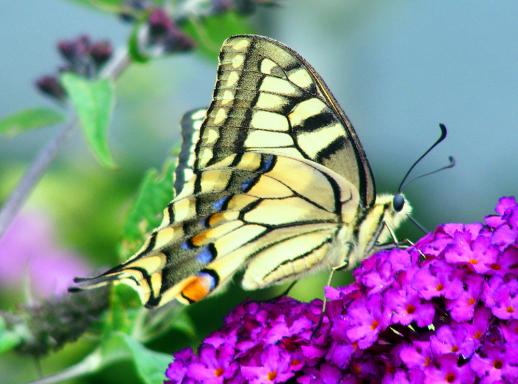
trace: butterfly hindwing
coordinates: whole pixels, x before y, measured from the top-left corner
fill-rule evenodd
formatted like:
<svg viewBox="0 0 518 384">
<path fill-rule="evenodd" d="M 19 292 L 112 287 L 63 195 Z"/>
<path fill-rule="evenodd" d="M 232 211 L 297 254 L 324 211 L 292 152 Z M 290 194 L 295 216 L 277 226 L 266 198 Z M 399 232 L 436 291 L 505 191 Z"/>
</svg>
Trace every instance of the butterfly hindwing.
<svg viewBox="0 0 518 384">
<path fill-rule="evenodd" d="M 359 191 L 362 203 L 366 207 L 373 204 L 375 196 L 375 186 L 369 165 L 362 147 L 351 124 L 324 82 L 311 66 L 293 50 L 276 41 L 264 37 L 251 35 L 238 35 L 225 40 L 220 54 L 217 79 L 212 102 L 201 128 L 200 139 L 196 147 L 196 158 L 195 167 L 200 168 L 213 164 L 232 154 L 250 150 L 279 153 L 291 157 L 299 157 L 314 161 L 331 169 L 340 174 L 355 185 Z"/>
<path fill-rule="evenodd" d="M 198 301 L 230 280 L 235 272 L 249 264 L 243 283 L 244 287 L 251 289 L 278 283 L 326 265 L 325 259 L 330 257 L 329 249 L 340 227 L 339 222 L 344 209 L 354 211 L 360 202 L 355 188 L 338 174 L 310 161 L 263 153 L 246 152 L 240 155 L 234 155 L 202 170 L 195 170 L 192 178 L 184 187 L 183 192 L 166 208 L 163 222 L 150 236 L 143 248 L 129 261 L 90 281 L 92 283 L 115 279 L 133 286 L 148 306 L 161 305 L 175 298 L 185 302 Z"/>
</svg>

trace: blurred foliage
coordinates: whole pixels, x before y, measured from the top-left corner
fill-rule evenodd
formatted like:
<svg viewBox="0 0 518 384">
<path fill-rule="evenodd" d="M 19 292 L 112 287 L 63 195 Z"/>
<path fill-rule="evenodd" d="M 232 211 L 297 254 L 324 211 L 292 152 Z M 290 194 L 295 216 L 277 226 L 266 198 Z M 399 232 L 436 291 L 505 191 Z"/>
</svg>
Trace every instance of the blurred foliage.
<svg viewBox="0 0 518 384">
<path fill-rule="evenodd" d="M 220 48 L 224 40 L 230 35 L 252 33 L 253 31 L 246 19 L 234 12 L 226 12 L 207 19 L 203 20 L 193 16 L 183 21 L 182 26 L 183 30 L 195 40 L 198 44 L 199 52 L 211 61 L 216 62 Z"/>
<path fill-rule="evenodd" d="M 125 225 L 123 229 L 123 239 L 119 252 L 122 260 L 126 259 L 133 253 L 134 253 L 143 242 L 145 235 L 159 224 L 162 216 L 162 211 L 173 198 L 173 178 L 175 161 L 174 157 L 166 160 L 161 173 L 155 169 L 151 169 L 147 171 L 140 186 L 138 194 L 134 204 L 130 211 Z"/>
<path fill-rule="evenodd" d="M 63 122 L 64 118 L 62 114 L 53 109 L 47 108 L 34 108 L 21 111 L 9 116 L 5 117 L 0 120 L 0 134 L 4 134 L 11 137 L 29 130 L 54 125 Z"/>
<path fill-rule="evenodd" d="M 80 124 L 87 139 L 87 142 L 101 164 L 108 167 L 112 167 L 115 165 L 107 142 L 107 131 L 110 124 L 111 116 L 114 105 L 113 85 L 112 81 L 108 79 L 90 80 L 84 79 L 76 75 L 70 73 L 66 73 L 61 76 L 61 81 L 67 92 L 79 118 Z"/>
</svg>

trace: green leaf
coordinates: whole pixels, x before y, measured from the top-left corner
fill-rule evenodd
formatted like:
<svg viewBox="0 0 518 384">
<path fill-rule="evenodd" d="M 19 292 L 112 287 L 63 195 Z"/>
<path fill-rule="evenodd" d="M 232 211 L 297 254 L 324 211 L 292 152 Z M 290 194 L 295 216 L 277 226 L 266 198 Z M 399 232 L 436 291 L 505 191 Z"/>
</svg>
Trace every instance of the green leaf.
<svg viewBox="0 0 518 384">
<path fill-rule="evenodd" d="M 109 335 L 112 331 L 120 331 L 126 333 L 130 333 L 133 329 L 135 325 L 136 319 L 143 308 L 137 293 L 133 288 L 123 284 L 116 285 L 111 289 L 110 300 L 110 307 L 103 324 L 104 329 L 103 330 L 105 335 Z"/>
<path fill-rule="evenodd" d="M 135 252 L 142 243 L 146 234 L 160 223 L 163 210 L 173 198 L 173 175 L 175 167 L 175 159 L 169 158 L 165 162 L 161 173 L 155 169 L 151 169 L 147 171 L 141 184 L 135 201 L 131 209 L 127 220 L 123 229 L 123 240 L 120 249 L 121 258 L 125 259 L 130 255 Z"/>
<path fill-rule="evenodd" d="M 0 354 L 7 352 L 11 350 L 17 346 L 21 341 L 21 336 L 15 332 L 8 330 L 5 323 L 4 319 L 0 316 Z"/>
<path fill-rule="evenodd" d="M 115 12 L 121 9 L 123 4 L 124 4 L 124 0 L 72 0 L 72 1 L 81 5 L 96 9 L 103 11 L 111 12 Z"/>
<path fill-rule="evenodd" d="M 221 46 L 224 40 L 232 35 L 241 34 L 252 33 L 253 30 L 247 20 L 243 17 L 234 12 L 225 12 L 225 13 L 201 19 L 192 18 L 186 19 L 182 26 L 183 30 L 198 43 L 199 51 L 205 56 L 210 58 L 215 61 L 216 60 Z"/>
<path fill-rule="evenodd" d="M 107 134 L 114 105 L 114 90 L 113 81 L 106 79 L 102 79 L 93 81 L 85 79 L 69 73 L 66 73 L 61 76 L 62 83 L 65 88 L 76 111 L 83 130 L 86 136 L 88 144 L 96 157 L 101 164 L 108 167 L 112 167 L 115 165 L 112 159 L 107 140 Z"/>
<path fill-rule="evenodd" d="M 131 32 L 128 42 L 128 52 L 133 62 L 142 63 L 146 63 L 152 58 L 146 54 L 146 53 L 142 51 L 139 42 L 139 33 L 144 23 L 145 22 L 136 22 Z"/>
<path fill-rule="evenodd" d="M 145 384 L 156 384 L 163 383 L 168 364 L 172 361 L 172 357 L 170 355 L 150 350 L 129 335 L 121 334 L 119 336 L 130 350 L 132 358 L 139 376 Z"/>
<path fill-rule="evenodd" d="M 6 117 L 0 120 L 0 134 L 5 134 L 11 136 L 13 136 L 28 130 L 57 124 L 62 122 L 64 119 L 63 115 L 53 109 L 47 108 L 34 108 L 21 111 Z"/>
</svg>

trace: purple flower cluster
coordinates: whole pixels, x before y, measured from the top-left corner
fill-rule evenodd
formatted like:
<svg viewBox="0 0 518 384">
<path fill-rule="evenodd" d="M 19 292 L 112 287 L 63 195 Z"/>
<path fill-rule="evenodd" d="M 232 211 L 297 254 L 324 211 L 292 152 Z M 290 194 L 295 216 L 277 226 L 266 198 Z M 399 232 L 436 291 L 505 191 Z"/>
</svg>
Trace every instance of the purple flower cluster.
<svg viewBox="0 0 518 384">
<path fill-rule="evenodd" d="M 86 35 L 81 35 L 74 39 L 60 41 L 57 45 L 57 49 L 66 63 L 59 70 L 59 72 L 69 72 L 74 73 L 86 78 L 95 78 L 112 55 L 112 47 L 109 41 L 103 40 L 94 42 Z M 62 101 L 66 98 L 66 93 L 63 87 L 60 83 L 57 75 L 52 74 L 43 76 L 36 80 L 36 87 L 44 94 L 57 100 Z"/>
<path fill-rule="evenodd" d="M 412 247 L 380 252 L 363 261 L 354 273 L 355 282 L 346 287 L 326 288 L 328 306 L 319 328 L 322 304 L 318 299 L 304 304 L 288 297 L 262 303 L 250 302 L 240 305 L 227 317 L 223 328 L 206 338 L 195 354 L 190 348 L 176 353 L 166 373 L 168 383 L 273 383 L 294 382 L 306 384 L 329 383 L 518 383 L 518 205 L 513 197 L 499 199 L 495 215 L 486 217 L 483 224 L 445 224 L 428 234 Z"/>
</svg>

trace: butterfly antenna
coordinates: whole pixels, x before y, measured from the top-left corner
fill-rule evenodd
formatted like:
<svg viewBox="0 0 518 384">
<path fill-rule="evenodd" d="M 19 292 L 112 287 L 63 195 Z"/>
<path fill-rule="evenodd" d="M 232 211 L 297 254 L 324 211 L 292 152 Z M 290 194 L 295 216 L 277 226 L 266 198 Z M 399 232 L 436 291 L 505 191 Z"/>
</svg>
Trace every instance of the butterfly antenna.
<svg viewBox="0 0 518 384">
<path fill-rule="evenodd" d="M 402 193 L 401 192 L 404 186 L 418 179 L 441 171 L 455 166 L 455 159 L 451 156 L 449 156 L 449 164 L 445 166 L 435 170 L 418 176 L 414 178 L 407 182 L 406 182 L 409 176 L 418 163 L 425 157 L 426 157 L 428 153 L 440 143 L 447 137 L 447 129 L 445 125 L 441 123 L 439 126 L 441 130 L 441 134 L 439 138 L 416 160 L 409 169 L 403 178 L 398 188 L 398 193 Z"/>
</svg>

